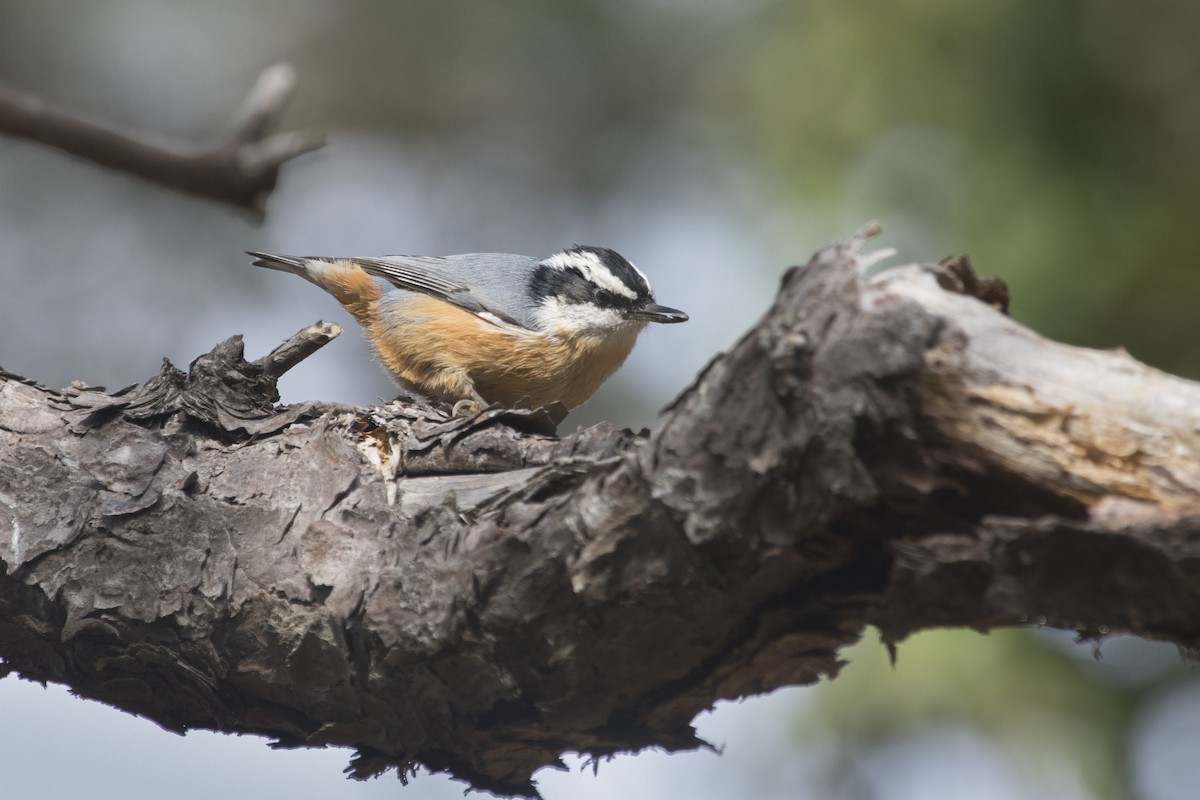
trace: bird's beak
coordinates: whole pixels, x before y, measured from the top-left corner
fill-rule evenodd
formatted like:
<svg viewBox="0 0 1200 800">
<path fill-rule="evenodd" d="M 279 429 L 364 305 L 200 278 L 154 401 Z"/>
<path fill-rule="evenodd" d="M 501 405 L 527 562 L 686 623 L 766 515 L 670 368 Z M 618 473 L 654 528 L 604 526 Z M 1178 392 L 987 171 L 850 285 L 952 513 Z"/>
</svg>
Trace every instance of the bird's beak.
<svg viewBox="0 0 1200 800">
<path fill-rule="evenodd" d="M 676 323 L 688 321 L 689 317 L 685 312 L 656 304 L 649 304 L 629 314 L 631 319 L 640 321 L 664 323 Z"/>
</svg>

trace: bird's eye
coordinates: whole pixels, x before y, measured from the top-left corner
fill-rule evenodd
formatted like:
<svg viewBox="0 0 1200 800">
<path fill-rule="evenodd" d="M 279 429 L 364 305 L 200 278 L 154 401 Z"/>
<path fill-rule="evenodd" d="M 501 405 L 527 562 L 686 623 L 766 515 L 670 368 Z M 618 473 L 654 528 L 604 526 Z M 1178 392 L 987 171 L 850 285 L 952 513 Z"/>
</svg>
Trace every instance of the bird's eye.
<svg viewBox="0 0 1200 800">
<path fill-rule="evenodd" d="M 614 305 L 616 302 L 616 296 L 611 290 L 600 288 L 595 291 L 595 299 L 602 305 Z"/>
</svg>

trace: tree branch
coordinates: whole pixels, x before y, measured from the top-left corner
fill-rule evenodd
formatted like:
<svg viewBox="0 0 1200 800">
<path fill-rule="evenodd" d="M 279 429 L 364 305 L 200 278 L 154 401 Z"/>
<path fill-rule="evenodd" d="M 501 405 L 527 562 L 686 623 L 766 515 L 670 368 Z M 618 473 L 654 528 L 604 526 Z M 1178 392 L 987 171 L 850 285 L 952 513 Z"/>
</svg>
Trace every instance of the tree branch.
<svg viewBox="0 0 1200 800">
<path fill-rule="evenodd" d="M 0 653 L 4 667 L 36 680 L 52 680 L 178 731 L 195 727 L 272 736 L 283 746 L 355 746 L 354 776 L 424 765 L 501 794 L 536 795 L 531 775 L 569 749 L 597 756 L 652 746 L 673 750 L 700 747 L 690 720 L 714 702 L 837 675 L 839 650 L 877 624 L 890 645 L 922 627 L 1046 623 L 1094 636 L 1123 631 L 1195 648 L 1200 644 L 1197 444 L 1200 386 L 1144 368 L 1121 353 L 1101 353 L 1049 343 L 1003 316 L 1003 285 L 977 279 L 963 259 L 864 278 L 860 236 L 788 272 L 773 308 L 728 352 L 717 356 L 675 403 L 660 432 L 642 437 L 604 425 L 556 438 L 560 409 L 490 409 L 466 420 L 412 404 L 362 410 L 320 403 L 275 408 L 273 360 L 245 363 L 237 338 L 194 361 L 186 375 L 169 366 L 143 386 L 110 395 L 87 386 L 56 392 L 0 375 Z"/>
<path fill-rule="evenodd" d="M 285 162 L 324 146 L 324 136 L 291 132 L 273 134 L 296 82 L 291 66 L 279 63 L 265 70 L 237 113 L 228 135 L 214 147 L 203 149 L 176 144 L 152 143 L 147 137 L 125 134 L 52 107 L 37 98 L 0 85 L 0 133 L 47 145 L 115 170 L 126 172 L 179 191 L 232 204 L 262 217 L 267 199 L 276 186 L 279 170 Z"/>
</svg>

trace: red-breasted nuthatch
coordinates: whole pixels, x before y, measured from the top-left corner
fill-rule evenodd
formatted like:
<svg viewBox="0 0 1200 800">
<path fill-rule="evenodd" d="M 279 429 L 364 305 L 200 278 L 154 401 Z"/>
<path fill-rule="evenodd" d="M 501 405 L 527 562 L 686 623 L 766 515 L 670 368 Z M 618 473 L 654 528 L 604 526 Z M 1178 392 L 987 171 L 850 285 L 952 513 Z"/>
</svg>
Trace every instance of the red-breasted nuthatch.
<svg viewBox="0 0 1200 800">
<path fill-rule="evenodd" d="M 527 396 L 535 406 L 558 401 L 571 408 L 585 402 L 628 356 L 640 331 L 650 322 L 675 323 L 688 320 L 686 313 L 656 304 L 646 276 L 624 257 L 606 248 L 576 246 L 543 259 L 511 254 L 469 254 L 440 257 L 396 255 L 373 258 L 299 257 L 253 252 L 254 265 L 295 273 L 332 294 L 359 322 L 379 360 L 399 387 L 433 400 L 454 403 L 456 412 L 496 402 L 510 406 Z"/>
</svg>

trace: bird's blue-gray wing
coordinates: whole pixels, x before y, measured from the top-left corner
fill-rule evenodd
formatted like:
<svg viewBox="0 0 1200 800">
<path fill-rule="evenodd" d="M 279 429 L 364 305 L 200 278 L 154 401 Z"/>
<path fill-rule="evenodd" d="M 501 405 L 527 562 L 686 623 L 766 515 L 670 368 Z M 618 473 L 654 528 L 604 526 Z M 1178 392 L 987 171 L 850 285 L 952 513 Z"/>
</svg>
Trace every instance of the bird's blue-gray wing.
<svg viewBox="0 0 1200 800">
<path fill-rule="evenodd" d="M 527 289 L 528 279 L 524 271 L 532 258 L 503 254 L 467 254 L 444 257 L 392 255 L 375 258 L 356 258 L 350 259 L 369 274 L 384 279 L 398 288 L 425 293 L 442 299 L 491 321 L 495 320 L 525 328 L 530 328 L 529 308 L 523 293 Z"/>
<path fill-rule="evenodd" d="M 397 287 L 425 293 L 449 299 L 452 295 L 469 290 L 468 286 L 458 281 L 451 279 L 446 268 L 446 259 L 437 257 L 415 256 L 388 256 L 379 258 L 355 258 L 349 259 L 370 274 L 384 279 Z"/>
</svg>

